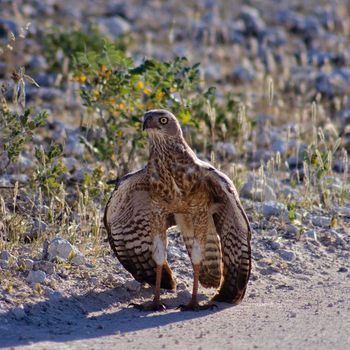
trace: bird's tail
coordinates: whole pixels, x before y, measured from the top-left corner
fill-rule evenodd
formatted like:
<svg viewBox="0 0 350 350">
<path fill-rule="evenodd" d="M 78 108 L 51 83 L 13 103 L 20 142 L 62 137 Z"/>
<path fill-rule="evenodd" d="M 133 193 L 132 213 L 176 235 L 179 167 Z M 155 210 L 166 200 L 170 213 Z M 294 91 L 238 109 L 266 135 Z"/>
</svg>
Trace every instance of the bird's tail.
<svg viewBox="0 0 350 350">
<path fill-rule="evenodd" d="M 213 301 L 232 303 L 232 304 L 236 305 L 240 303 L 244 297 L 251 270 L 251 249 L 249 239 L 244 242 L 240 242 L 240 247 L 234 247 L 229 243 L 224 244 L 224 268 L 223 279 L 217 294 L 214 296 Z"/>
</svg>

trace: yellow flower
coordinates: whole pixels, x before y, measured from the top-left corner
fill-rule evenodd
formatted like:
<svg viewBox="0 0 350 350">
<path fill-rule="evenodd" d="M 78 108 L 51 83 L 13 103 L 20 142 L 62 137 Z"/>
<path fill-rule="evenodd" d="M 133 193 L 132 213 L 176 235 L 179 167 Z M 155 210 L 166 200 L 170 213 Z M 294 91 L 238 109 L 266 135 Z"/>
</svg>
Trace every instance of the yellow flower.
<svg viewBox="0 0 350 350">
<path fill-rule="evenodd" d="M 102 64 L 99 73 L 98 71 L 98 75 L 102 77 L 107 79 L 107 80 L 109 79 L 112 72 L 110 71 L 112 70 L 107 70 L 107 69 L 106 65 Z"/>
<path fill-rule="evenodd" d="M 101 67 L 101 72 L 104 73 L 106 72 L 107 68 L 105 64 L 102 64 Z"/>
<path fill-rule="evenodd" d="M 135 104 L 136 108 L 141 109 L 139 110 L 143 110 L 145 106 L 144 105 L 144 104 L 140 102 L 136 102 Z"/>
<path fill-rule="evenodd" d="M 162 98 L 165 94 L 163 91 L 158 91 L 156 94 L 156 98 L 157 100 L 161 100 Z"/>
<path fill-rule="evenodd" d="M 141 80 L 137 82 L 137 88 L 141 90 L 142 88 L 143 90 L 144 85 L 142 81 Z"/>
<path fill-rule="evenodd" d="M 5 113 L 9 112 L 9 108 L 7 103 L 5 99 L 3 98 L 2 97 L 1 103 L 1 107 L 4 113 Z"/>
<path fill-rule="evenodd" d="M 151 90 L 149 88 L 145 88 L 143 91 L 145 95 L 150 95 L 151 94 Z"/>
<path fill-rule="evenodd" d="M 100 92 L 96 89 L 92 91 L 92 96 L 96 98 L 98 98 L 100 96 Z"/>
<path fill-rule="evenodd" d="M 111 105 L 115 105 L 116 103 L 116 99 L 115 98 L 111 96 L 111 98 L 110 96 L 107 100 L 107 104 L 108 103 Z"/>
<path fill-rule="evenodd" d="M 72 79 L 76 81 L 77 81 L 81 83 L 84 83 L 87 79 L 87 77 L 83 74 L 81 74 L 76 76 Z"/>
<path fill-rule="evenodd" d="M 172 92 L 176 92 L 177 90 L 177 88 L 175 87 L 171 87 L 170 90 Z"/>
<path fill-rule="evenodd" d="M 82 74 L 82 75 L 79 76 L 79 80 L 82 84 L 83 83 L 87 80 L 87 77 L 86 76 Z"/>
<path fill-rule="evenodd" d="M 122 111 L 123 110 L 125 109 L 125 105 L 122 101 L 119 105 L 119 107 Z"/>
<path fill-rule="evenodd" d="M 338 223 L 337 220 L 337 218 L 334 214 L 331 219 L 330 226 L 332 228 L 336 228 Z"/>
</svg>

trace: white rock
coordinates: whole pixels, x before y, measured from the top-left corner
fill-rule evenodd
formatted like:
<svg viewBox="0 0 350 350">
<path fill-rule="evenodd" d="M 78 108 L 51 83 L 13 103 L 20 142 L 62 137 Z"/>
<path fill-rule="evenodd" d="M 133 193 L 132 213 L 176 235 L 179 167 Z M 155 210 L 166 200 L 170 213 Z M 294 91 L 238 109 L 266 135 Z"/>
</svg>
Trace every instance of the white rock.
<svg viewBox="0 0 350 350">
<path fill-rule="evenodd" d="M 317 234 L 315 230 L 309 230 L 305 232 L 305 237 L 310 240 L 312 241 L 316 241 L 318 240 L 317 238 Z"/>
<path fill-rule="evenodd" d="M 98 278 L 96 277 L 91 277 L 90 279 L 90 283 L 93 285 L 97 285 L 98 283 Z"/>
<path fill-rule="evenodd" d="M 10 180 L 13 184 L 17 182 L 24 184 L 27 184 L 29 182 L 29 178 L 28 175 L 24 174 L 13 174 L 11 175 L 10 176 Z"/>
<path fill-rule="evenodd" d="M 127 281 L 124 285 L 124 286 L 127 290 L 136 292 L 140 291 L 141 287 L 141 285 L 138 281 L 134 280 L 131 280 Z"/>
<path fill-rule="evenodd" d="M 187 288 L 186 284 L 182 282 L 178 283 L 176 287 L 178 291 L 186 290 Z"/>
<path fill-rule="evenodd" d="M 52 301 L 57 301 L 63 298 L 62 294 L 60 292 L 56 291 L 51 288 L 47 286 L 43 286 L 44 294 L 47 297 Z"/>
<path fill-rule="evenodd" d="M 270 134 L 268 132 L 265 128 L 260 129 L 259 131 L 258 129 L 258 134 L 256 138 L 256 142 L 258 147 L 267 147 L 269 146 L 271 142 L 270 138 Z"/>
<path fill-rule="evenodd" d="M 36 270 L 38 271 L 30 271 L 27 277 L 27 281 L 30 283 L 34 284 L 38 283 L 42 283 L 45 281 L 46 277 L 46 273 L 40 270 Z"/>
<path fill-rule="evenodd" d="M 237 154 L 237 152 L 234 145 L 232 143 L 228 142 L 217 142 L 214 147 L 215 150 L 218 155 L 227 160 L 234 160 Z"/>
<path fill-rule="evenodd" d="M 113 16 L 115 17 L 103 17 L 97 18 L 97 25 L 100 32 L 113 40 L 118 37 L 130 31 L 131 27 L 129 23 L 121 17 L 117 16 Z"/>
<path fill-rule="evenodd" d="M 269 185 L 265 184 L 262 180 L 256 179 L 249 179 L 243 186 L 240 192 L 240 193 L 242 197 L 257 201 L 275 201 L 276 199 L 276 195 L 274 191 Z"/>
<path fill-rule="evenodd" d="M 68 172 L 72 172 L 79 167 L 79 163 L 77 159 L 73 157 L 64 157 L 62 160 L 64 165 L 67 169 Z"/>
<path fill-rule="evenodd" d="M 292 234 L 295 235 L 299 232 L 299 228 L 296 226 L 292 224 L 288 224 L 287 227 L 287 232 Z"/>
<path fill-rule="evenodd" d="M 280 242 L 275 241 L 271 241 L 270 246 L 272 250 L 276 250 L 281 248 L 281 246 L 282 246 Z"/>
<path fill-rule="evenodd" d="M 314 226 L 323 227 L 329 227 L 331 222 L 330 218 L 323 216 L 313 216 L 312 219 L 312 223 Z"/>
<path fill-rule="evenodd" d="M 84 265 L 86 262 L 86 260 L 84 256 L 81 252 L 76 252 L 76 254 L 71 261 L 72 265 L 79 266 Z"/>
<path fill-rule="evenodd" d="M 0 260 L 0 268 L 3 269 L 7 269 L 9 265 L 9 262 L 6 260 Z"/>
<path fill-rule="evenodd" d="M 86 262 L 84 255 L 74 246 L 67 240 L 60 237 L 55 237 L 52 241 L 48 242 L 47 251 L 47 256 L 44 252 L 44 257 L 48 258 L 50 261 L 57 259 L 65 260 L 71 259 L 71 264 L 78 266 L 85 264 Z M 45 252 L 45 246 L 44 249 Z"/>
<path fill-rule="evenodd" d="M 21 320 L 25 318 L 26 314 L 24 310 L 24 306 L 22 304 L 18 306 L 13 309 L 12 312 L 13 313 L 15 318 L 17 319 L 15 320 Z"/>
<path fill-rule="evenodd" d="M 24 172 L 32 168 L 34 163 L 32 159 L 28 157 L 21 154 L 20 154 L 17 161 L 16 162 L 16 167 L 19 171 L 23 171 Z"/>
<path fill-rule="evenodd" d="M 282 215 L 283 213 L 287 211 L 287 209 L 285 205 L 281 203 L 273 201 L 263 202 L 261 209 L 262 213 L 265 217 L 277 216 L 277 217 Z"/>
<path fill-rule="evenodd" d="M 272 151 L 275 153 L 279 152 L 282 156 L 283 155 L 285 154 L 287 150 L 287 146 L 285 141 L 281 139 L 277 139 L 272 142 L 271 147 Z"/>
<path fill-rule="evenodd" d="M 3 320 L 5 319 L 6 321 L 5 317 L 8 313 L 9 312 L 8 307 L 5 307 L 5 302 L 0 302 L 0 318 L 1 316 Z M 0 300 L 2 300 L 3 296 L 3 294 L 2 296 L 0 292 Z"/>
<path fill-rule="evenodd" d="M 33 232 L 31 233 L 45 232 L 47 229 L 48 225 L 43 221 L 39 219 L 35 219 L 33 223 L 31 231 Z"/>
<path fill-rule="evenodd" d="M 8 261 L 10 257 L 12 257 L 11 253 L 9 251 L 5 250 L 3 251 L 1 251 L 0 255 L 0 259 L 3 260 Z"/>
<path fill-rule="evenodd" d="M 5 187 L 11 187 L 12 185 L 10 179 L 8 175 L 3 175 L 5 176 L 0 177 L 0 186 Z M 2 166 L 0 162 L 0 164 L 0 169 Z"/>
<path fill-rule="evenodd" d="M 57 301 L 62 299 L 63 297 L 63 296 L 60 292 L 56 291 L 54 291 L 50 294 L 49 295 L 49 299 L 52 301 Z"/>
<path fill-rule="evenodd" d="M 289 223 L 291 224 L 292 222 L 289 217 L 289 213 L 287 209 L 286 211 L 283 211 L 281 215 L 281 218 L 284 222 Z M 295 217 L 295 221 L 297 221 L 302 222 L 303 220 L 303 219 L 302 215 L 298 212 L 294 213 L 296 214 Z"/>
<path fill-rule="evenodd" d="M 334 207 L 334 209 L 338 214 L 339 216 L 343 216 L 349 218 L 350 218 L 350 205 L 347 205 L 343 207 L 336 206 L 338 207 Z M 350 193 L 350 189 L 349 187 L 349 191 Z"/>
<path fill-rule="evenodd" d="M 296 258 L 296 256 L 294 252 L 286 250 L 281 249 L 277 251 L 281 258 L 286 261 L 291 262 L 293 262 Z"/>
<path fill-rule="evenodd" d="M 209 63 L 204 66 L 206 67 L 202 67 L 201 72 L 204 76 L 205 81 L 219 81 L 223 76 L 223 71 L 222 66 L 223 65 L 210 63 L 208 62 Z"/>
<path fill-rule="evenodd" d="M 50 243 L 49 241 L 48 249 L 49 259 L 51 260 L 57 257 L 64 259 L 67 259 L 73 251 L 73 246 L 66 240 L 62 238 L 58 237 L 54 238 Z"/>
<path fill-rule="evenodd" d="M 43 261 L 36 262 L 34 265 L 34 270 L 40 270 L 45 272 L 46 274 L 51 275 L 55 272 L 55 265 L 53 262 L 42 260 Z"/>
<path fill-rule="evenodd" d="M 330 231 L 329 229 L 328 235 L 334 238 L 336 243 L 336 244 L 343 245 L 345 244 L 345 242 L 343 238 L 343 235 L 339 233 L 336 230 L 332 229 Z"/>
<path fill-rule="evenodd" d="M 18 260 L 18 265 L 25 270 L 28 271 L 32 270 L 34 265 L 34 261 L 31 259 L 27 258 L 23 258 L 19 257 Z"/>
</svg>

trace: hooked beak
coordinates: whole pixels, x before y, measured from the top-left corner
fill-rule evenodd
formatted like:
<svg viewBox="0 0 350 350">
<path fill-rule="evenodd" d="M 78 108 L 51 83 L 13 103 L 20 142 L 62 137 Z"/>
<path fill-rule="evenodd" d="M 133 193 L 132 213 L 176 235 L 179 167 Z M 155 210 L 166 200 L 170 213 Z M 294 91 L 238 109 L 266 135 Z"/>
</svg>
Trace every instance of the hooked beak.
<svg viewBox="0 0 350 350">
<path fill-rule="evenodd" d="M 144 115 L 143 126 L 143 130 L 147 129 L 148 127 L 149 129 L 150 119 L 151 119 L 151 115 L 144 114 L 146 115 Z"/>
<path fill-rule="evenodd" d="M 153 117 L 152 113 L 145 113 L 143 123 L 143 130 L 151 128 L 154 128 L 155 127 L 152 122 Z"/>
</svg>

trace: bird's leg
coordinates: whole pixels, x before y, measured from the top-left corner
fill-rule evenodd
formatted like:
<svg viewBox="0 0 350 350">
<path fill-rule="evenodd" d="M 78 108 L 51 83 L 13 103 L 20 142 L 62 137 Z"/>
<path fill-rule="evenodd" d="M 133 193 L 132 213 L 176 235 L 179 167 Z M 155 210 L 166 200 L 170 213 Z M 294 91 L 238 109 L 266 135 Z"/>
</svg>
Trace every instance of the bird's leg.
<svg viewBox="0 0 350 350">
<path fill-rule="evenodd" d="M 157 265 L 156 270 L 156 276 L 155 293 L 153 301 L 156 304 L 160 304 L 160 289 L 161 283 L 162 269 L 162 265 Z"/>
<path fill-rule="evenodd" d="M 195 264 L 194 263 L 193 268 L 194 279 L 193 284 L 192 296 L 191 300 L 190 305 L 197 306 L 199 306 L 197 299 L 197 296 L 199 284 L 199 272 L 200 266 L 199 264 Z"/>
<path fill-rule="evenodd" d="M 200 305 L 197 299 L 197 298 L 199 283 L 200 262 L 199 255 L 200 251 L 199 244 L 197 247 L 197 243 L 195 239 L 192 248 L 192 252 L 191 256 L 193 264 L 193 271 L 194 277 L 192 294 L 191 301 L 186 305 L 180 305 L 178 308 L 182 311 L 196 311 L 210 309 L 217 307 L 216 305 L 212 303 L 208 303 L 203 305 Z"/>
<path fill-rule="evenodd" d="M 191 252 L 191 259 L 193 267 L 194 278 L 193 285 L 192 297 L 190 302 L 186 305 L 180 305 L 179 308 L 183 311 L 196 311 L 200 310 L 211 309 L 218 306 L 214 304 L 210 303 L 202 305 L 199 304 L 197 298 L 199 284 L 199 280 L 200 266 L 203 256 L 205 249 L 205 245 L 206 235 L 208 228 L 207 212 L 203 211 L 196 216 L 193 220 L 194 236 Z"/>
<path fill-rule="evenodd" d="M 160 292 L 162 272 L 163 265 L 166 259 L 166 236 L 163 240 L 158 234 L 153 239 L 152 252 L 152 256 L 157 265 L 156 268 L 156 274 L 155 289 L 153 301 L 148 302 L 141 304 L 131 304 L 136 308 L 140 310 L 149 311 L 163 311 L 166 309 L 165 305 L 160 302 Z"/>
</svg>

